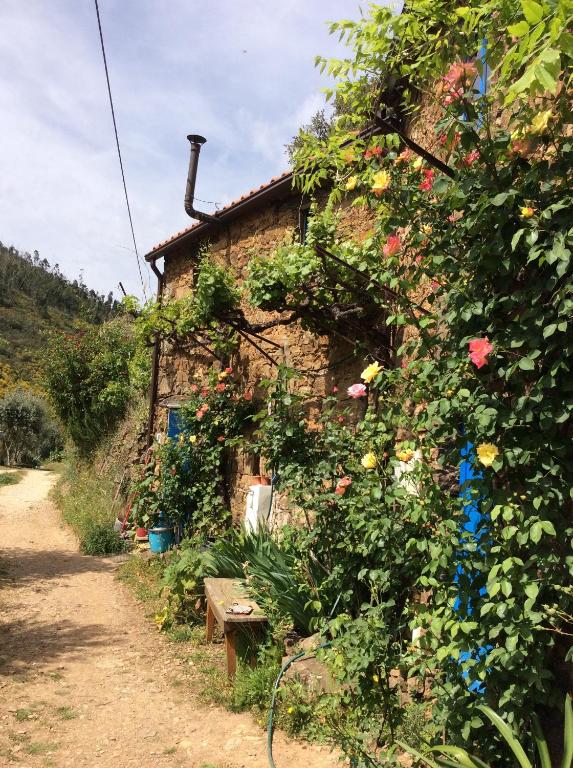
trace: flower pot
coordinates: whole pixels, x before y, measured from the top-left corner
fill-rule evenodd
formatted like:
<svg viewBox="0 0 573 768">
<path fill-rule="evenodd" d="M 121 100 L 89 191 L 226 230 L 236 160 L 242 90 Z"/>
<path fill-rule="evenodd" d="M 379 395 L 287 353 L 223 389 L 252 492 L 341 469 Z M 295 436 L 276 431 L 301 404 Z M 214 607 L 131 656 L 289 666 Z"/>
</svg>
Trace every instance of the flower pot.
<svg viewBox="0 0 573 768">
<path fill-rule="evenodd" d="M 142 527 L 137 527 L 135 533 L 135 539 L 138 541 L 147 541 L 148 539 L 148 531 L 146 528 Z"/>
<path fill-rule="evenodd" d="M 165 552 L 172 548 L 175 542 L 174 529 L 171 525 L 149 529 L 148 534 L 149 539 L 150 551 L 157 554 Z"/>
</svg>

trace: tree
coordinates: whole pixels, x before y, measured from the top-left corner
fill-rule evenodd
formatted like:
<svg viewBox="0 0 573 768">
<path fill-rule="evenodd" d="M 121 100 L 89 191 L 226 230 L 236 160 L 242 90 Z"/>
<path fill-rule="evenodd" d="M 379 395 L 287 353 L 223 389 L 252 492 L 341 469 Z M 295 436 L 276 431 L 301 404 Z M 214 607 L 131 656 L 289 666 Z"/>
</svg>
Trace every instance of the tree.
<svg viewBox="0 0 573 768">
<path fill-rule="evenodd" d="M 34 465 L 46 458 L 54 451 L 62 446 L 61 434 L 49 413 L 46 403 L 38 397 L 28 392 L 21 390 L 15 390 L 0 399 L 0 447 L 3 451 L 5 463 L 9 466 L 24 464 L 30 464 Z"/>
</svg>

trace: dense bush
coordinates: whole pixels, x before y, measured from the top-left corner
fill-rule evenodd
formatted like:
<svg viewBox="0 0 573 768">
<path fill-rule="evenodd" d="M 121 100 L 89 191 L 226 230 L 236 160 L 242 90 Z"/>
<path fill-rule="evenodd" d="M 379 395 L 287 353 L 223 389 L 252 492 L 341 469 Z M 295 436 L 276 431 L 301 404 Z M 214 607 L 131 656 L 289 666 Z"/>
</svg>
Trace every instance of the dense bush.
<svg viewBox="0 0 573 768">
<path fill-rule="evenodd" d="M 61 433 L 45 402 L 38 396 L 24 390 L 14 390 L 0 399 L 0 462 L 10 466 L 21 464 L 35 466 L 55 452 L 62 449 L 63 444 Z"/>
<path fill-rule="evenodd" d="M 124 551 L 126 546 L 124 541 L 120 538 L 119 533 L 114 530 L 108 523 L 99 523 L 90 527 L 83 538 L 80 544 L 80 550 L 84 555 L 99 556 L 111 555 L 120 553 Z"/>
<path fill-rule="evenodd" d="M 121 318 L 97 327 L 88 327 L 73 334 L 54 333 L 51 337 L 44 364 L 44 375 L 45 387 L 59 417 L 67 429 L 75 445 L 82 456 L 88 456 L 96 447 L 104 435 L 108 434 L 125 413 L 130 397 L 147 383 L 148 367 L 148 354 L 137 345 L 132 327 L 127 319 Z"/>
<path fill-rule="evenodd" d="M 176 438 L 167 438 L 160 444 L 154 444 L 151 458 L 141 467 L 140 477 L 132 486 L 134 519 L 146 527 L 153 525 L 161 512 L 172 522 L 180 525 L 185 535 L 208 537 L 224 531 L 230 519 L 227 491 L 224 482 L 224 467 L 230 456 L 230 450 L 242 442 L 244 433 L 251 423 L 253 408 L 251 393 L 241 391 L 232 377 L 232 368 L 217 372 L 213 371 L 208 380 L 201 385 L 194 384 L 189 398 L 177 413 L 179 432 Z"/>
</svg>

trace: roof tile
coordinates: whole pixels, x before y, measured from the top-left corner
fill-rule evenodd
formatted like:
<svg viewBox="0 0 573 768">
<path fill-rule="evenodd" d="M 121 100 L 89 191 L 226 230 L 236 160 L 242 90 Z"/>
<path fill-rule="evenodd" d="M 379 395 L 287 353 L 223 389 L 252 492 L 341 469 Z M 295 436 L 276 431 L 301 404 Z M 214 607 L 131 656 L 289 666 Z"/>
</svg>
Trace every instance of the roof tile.
<svg viewBox="0 0 573 768">
<path fill-rule="evenodd" d="M 256 194 L 288 176 L 293 172 L 286 171 L 276 176 L 272 177 L 268 182 L 262 184 L 257 188 L 252 189 L 238 198 L 232 201 L 222 208 L 217 211 L 217 213 L 223 213 L 239 203 L 244 201 Z M 150 256 L 156 251 L 175 241 L 203 224 L 199 221 L 178 232 L 165 240 L 160 242 L 153 247 L 146 257 Z"/>
</svg>

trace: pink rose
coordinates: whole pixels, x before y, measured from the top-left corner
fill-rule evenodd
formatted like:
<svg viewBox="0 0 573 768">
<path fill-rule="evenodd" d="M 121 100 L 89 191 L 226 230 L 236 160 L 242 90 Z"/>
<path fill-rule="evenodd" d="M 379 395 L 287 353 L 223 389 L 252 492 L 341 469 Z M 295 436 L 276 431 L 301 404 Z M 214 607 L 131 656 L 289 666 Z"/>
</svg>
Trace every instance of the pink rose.
<svg viewBox="0 0 573 768">
<path fill-rule="evenodd" d="M 469 356 L 472 363 L 479 369 L 487 363 L 487 355 L 493 350 L 493 346 L 489 341 L 487 335 L 486 337 L 474 339 L 469 342 Z"/>
<path fill-rule="evenodd" d="M 356 383 L 351 386 L 347 389 L 347 393 L 351 398 L 356 399 L 360 398 L 366 395 L 367 391 L 366 386 L 361 383 Z"/>
<path fill-rule="evenodd" d="M 402 246 L 400 237 L 397 235 L 390 235 L 387 239 L 387 241 L 383 247 L 383 254 L 386 256 L 391 256 L 395 255 L 400 252 Z"/>
</svg>

